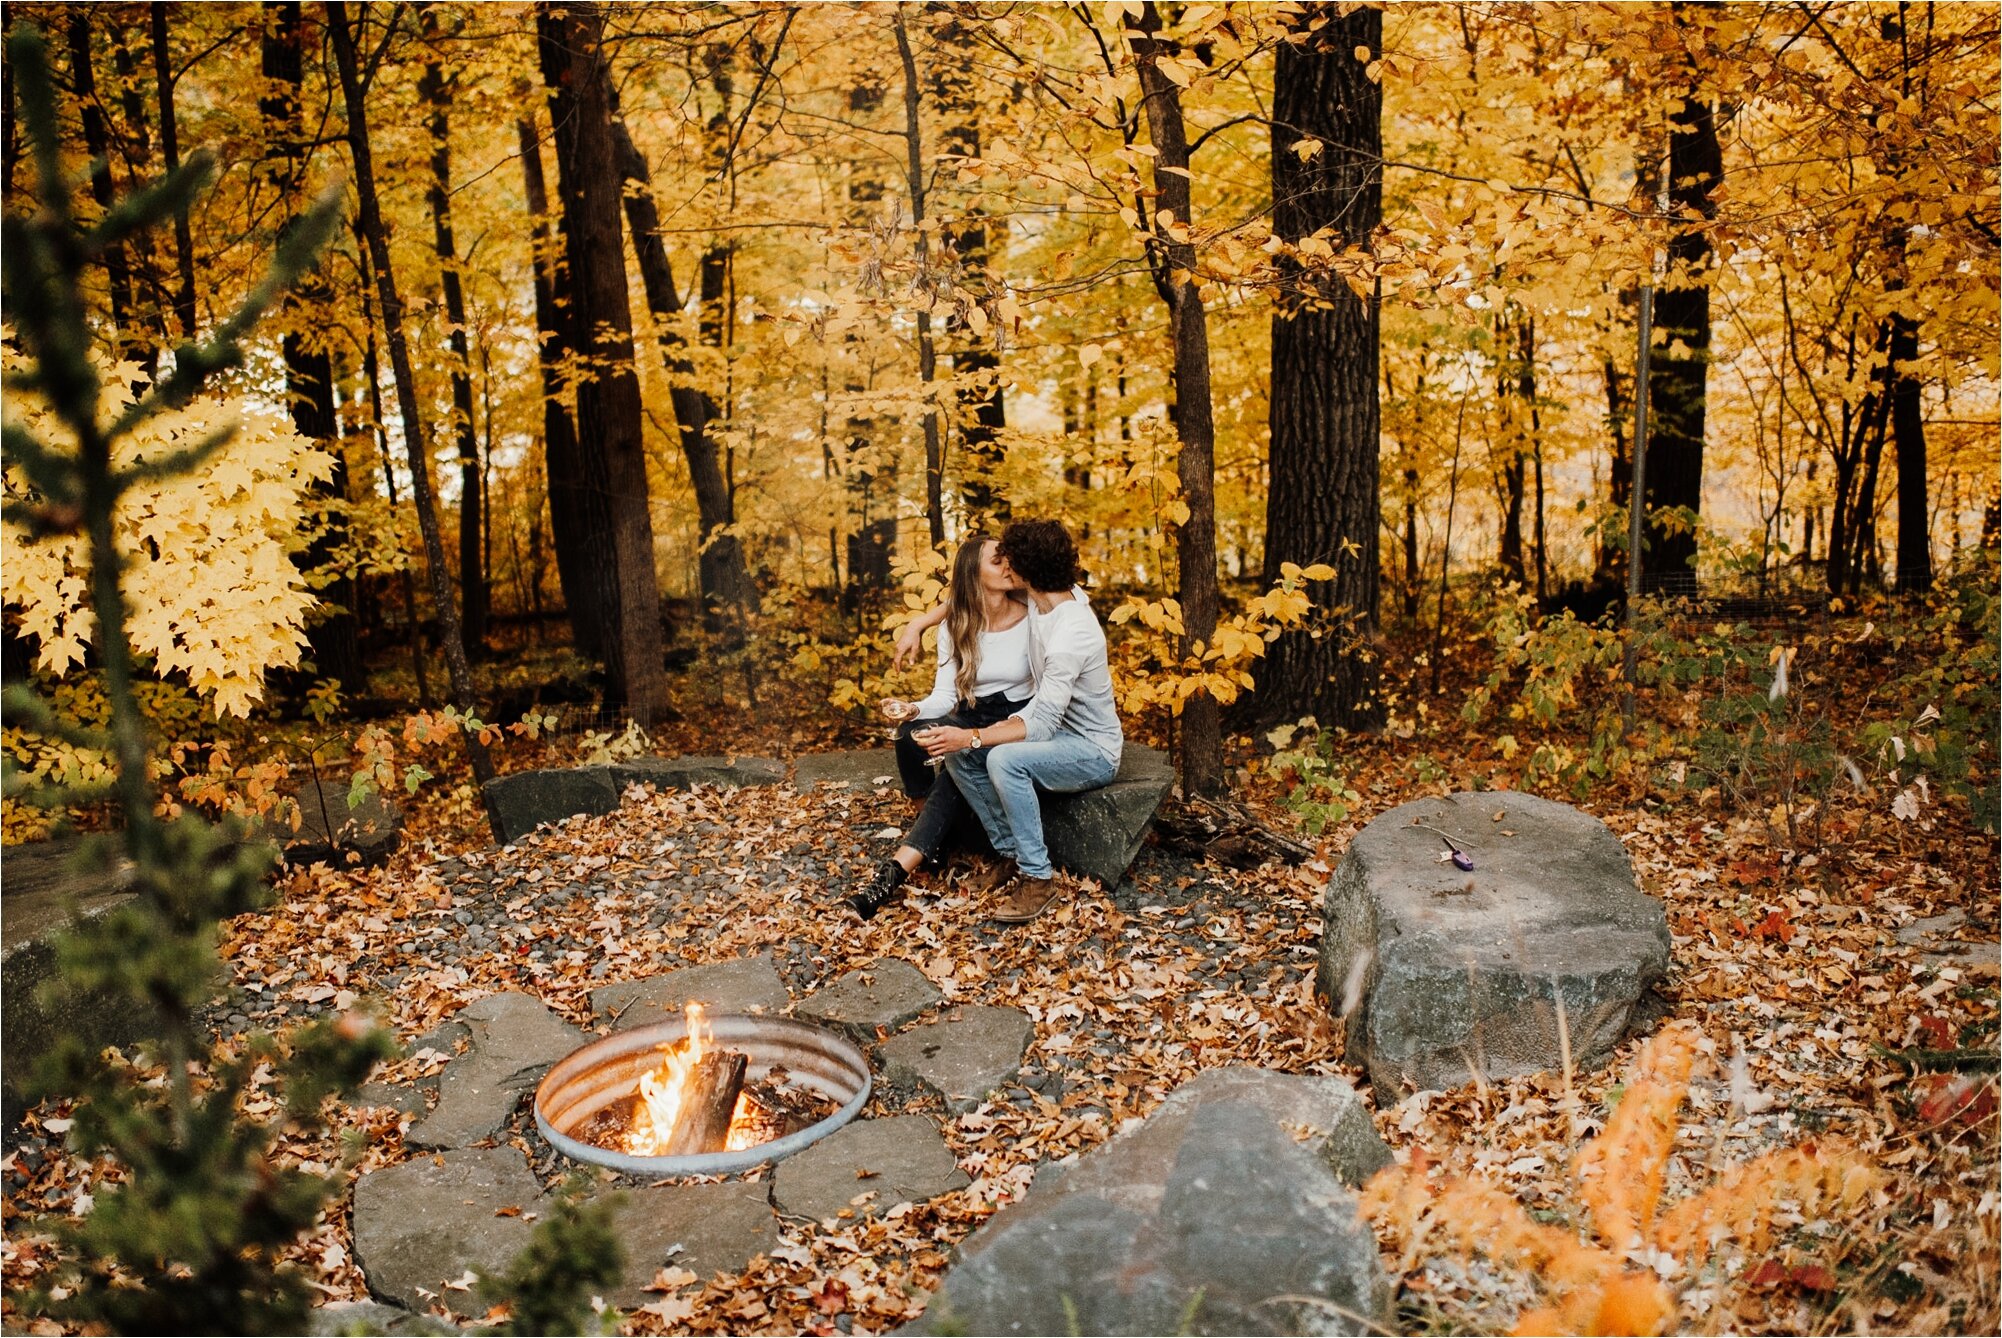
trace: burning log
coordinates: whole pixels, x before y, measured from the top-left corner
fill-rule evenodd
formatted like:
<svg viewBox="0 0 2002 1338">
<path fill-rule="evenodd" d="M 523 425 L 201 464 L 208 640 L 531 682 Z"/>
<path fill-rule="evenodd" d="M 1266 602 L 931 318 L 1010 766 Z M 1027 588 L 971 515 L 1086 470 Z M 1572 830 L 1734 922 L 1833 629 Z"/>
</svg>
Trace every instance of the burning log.
<svg viewBox="0 0 2002 1338">
<path fill-rule="evenodd" d="M 719 1050 L 704 1054 L 690 1069 L 683 1098 L 662 1155 L 675 1156 L 725 1151 L 748 1061 L 742 1052 Z"/>
</svg>

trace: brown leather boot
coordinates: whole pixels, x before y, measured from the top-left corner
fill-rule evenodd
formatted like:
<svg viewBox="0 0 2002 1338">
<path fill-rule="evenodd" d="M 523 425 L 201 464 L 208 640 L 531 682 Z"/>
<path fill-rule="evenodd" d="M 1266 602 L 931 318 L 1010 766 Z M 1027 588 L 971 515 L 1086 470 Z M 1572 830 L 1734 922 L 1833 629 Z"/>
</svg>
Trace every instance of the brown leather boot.
<svg viewBox="0 0 2002 1338">
<path fill-rule="evenodd" d="M 1025 924 L 1037 918 L 1057 900 L 1062 888 L 1057 878 L 1038 879 L 1019 875 L 1007 887 L 1007 895 L 999 907 L 990 914 L 991 919 L 1003 924 Z"/>
</svg>

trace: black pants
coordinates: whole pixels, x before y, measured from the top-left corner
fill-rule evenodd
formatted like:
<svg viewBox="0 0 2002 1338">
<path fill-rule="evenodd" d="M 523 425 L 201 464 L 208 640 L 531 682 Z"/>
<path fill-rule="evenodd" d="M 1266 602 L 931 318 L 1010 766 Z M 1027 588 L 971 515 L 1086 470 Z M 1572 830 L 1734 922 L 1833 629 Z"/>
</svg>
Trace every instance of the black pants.
<svg viewBox="0 0 2002 1338">
<path fill-rule="evenodd" d="M 909 735 L 940 724 L 973 730 L 998 723 L 1017 713 L 1026 703 L 995 694 L 936 717 L 908 722 L 897 731 L 895 746 L 903 786 L 908 796 L 924 800 L 924 807 L 902 843 L 921 852 L 929 860 L 936 858 L 950 841 L 956 828 L 978 828 L 954 782 L 944 768 L 926 766 L 927 752 Z"/>
</svg>

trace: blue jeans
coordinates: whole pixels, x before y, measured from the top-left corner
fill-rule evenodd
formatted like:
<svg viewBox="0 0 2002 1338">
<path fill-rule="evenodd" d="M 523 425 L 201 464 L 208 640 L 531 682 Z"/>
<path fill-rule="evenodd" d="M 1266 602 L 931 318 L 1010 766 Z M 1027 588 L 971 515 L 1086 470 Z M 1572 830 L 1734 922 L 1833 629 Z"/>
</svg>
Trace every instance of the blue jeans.
<svg viewBox="0 0 2002 1338">
<path fill-rule="evenodd" d="M 1038 879 L 1054 876 L 1045 840 L 1038 790 L 1062 793 L 1086 790 L 1109 784 L 1117 773 L 1117 764 L 1078 734 L 1061 733 L 1048 742 L 1015 742 L 949 754 L 945 764 L 964 798 L 979 817 L 998 853 L 1015 860 L 1022 874 Z"/>
</svg>

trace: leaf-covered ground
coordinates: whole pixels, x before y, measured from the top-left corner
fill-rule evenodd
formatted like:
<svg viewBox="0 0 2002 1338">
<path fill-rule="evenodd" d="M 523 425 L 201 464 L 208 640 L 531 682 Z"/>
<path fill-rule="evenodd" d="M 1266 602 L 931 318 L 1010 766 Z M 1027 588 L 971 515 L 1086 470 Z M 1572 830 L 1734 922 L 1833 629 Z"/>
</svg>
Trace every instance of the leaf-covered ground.
<svg viewBox="0 0 2002 1338">
<path fill-rule="evenodd" d="M 943 1123 L 971 1187 L 881 1219 L 791 1226 L 782 1247 L 743 1276 L 686 1282 L 623 1322 L 630 1333 L 885 1331 L 917 1315 L 959 1240 L 1028 1187 L 1038 1166 L 1094 1146 L 1202 1068 L 1235 1063 L 1361 1077 L 1341 1061 L 1341 1026 L 1311 994 L 1324 878 L 1357 826 L 1395 803 L 1468 784 L 1468 774 L 1419 784 L 1395 739 L 1356 744 L 1347 774 L 1361 800 L 1308 864 L 1235 871 L 1149 848 L 1121 887 L 1066 904 L 1027 928 L 1000 930 L 955 885 L 934 876 L 913 900 L 864 926 L 837 904 L 914 812 L 895 790 L 630 792 L 624 808 L 496 850 L 481 847 L 448 805 L 420 817 L 422 839 L 378 872 L 293 871 L 272 910 L 233 923 L 225 946 L 235 990 L 215 1018 L 224 1037 L 337 1008 L 376 1007 L 409 1041 L 485 992 L 523 989 L 583 1025 L 596 985 L 771 948 L 796 997 L 840 972 L 892 955 L 914 962 L 954 1002 L 1014 1005 L 1037 1022 L 1022 1081 L 986 1107 Z M 1777 1233 L 1754 1253 L 1729 1243 L 1693 1274 L 1670 1273 L 1680 1330 L 1994 1332 L 1999 1322 L 1994 967 L 1929 965 L 1940 942 L 1901 944 L 1897 931 L 1922 917 L 1963 914 L 1944 937 L 1992 941 L 1998 910 L 1993 843 L 1943 806 L 1921 826 L 1862 807 L 1823 814 L 1826 855 L 1784 861 L 1761 824 L 1688 801 L 1591 805 L 1627 843 L 1648 889 L 1666 900 L 1674 942 L 1671 1011 L 1702 1026 L 1715 1060 L 1697 1073 L 1668 1175 L 1668 1203 L 1760 1150 L 1838 1134 L 1888 1172 L 1886 1188 L 1842 1221 L 1776 1219 Z M 1505 1185 L 1544 1221 L 1579 1221 L 1568 1164 L 1618 1098 L 1623 1055 L 1606 1070 L 1420 1095 L 1376 1116 L 1394 1150 Z M 44 1107 L 12 1136 L 4 1158 L 7 1314 L 51 1260 L 37 1214 L 76 1211 L 116 1172 L 62 1154 L 63 1110 Z M 1425 1249 L 1385 1257 L 1403 1276 L 1401 1328 L 1501 1331 L 1538 1298 L 1532 1280 L 1486 1261 Z M 329 1299 L 364 1295 L 348 1246 L 344 1200 L 299 1255 Z M 378 1107 L 345 1114 L 366 1169 L 404 1159 L 406 1115 Z M 336 1146 L 293 1144 L 289 1154 L 332 1167 Z M 402 1061 L 390 1077 L 437 1069 L 436 1057 Z M 1276 829 L 1291 816 L 1270 801 L 1259 808 Z M 1277 787 L 1254 775 L 1250 793 L 1272 801 Z"/>
</svg>

